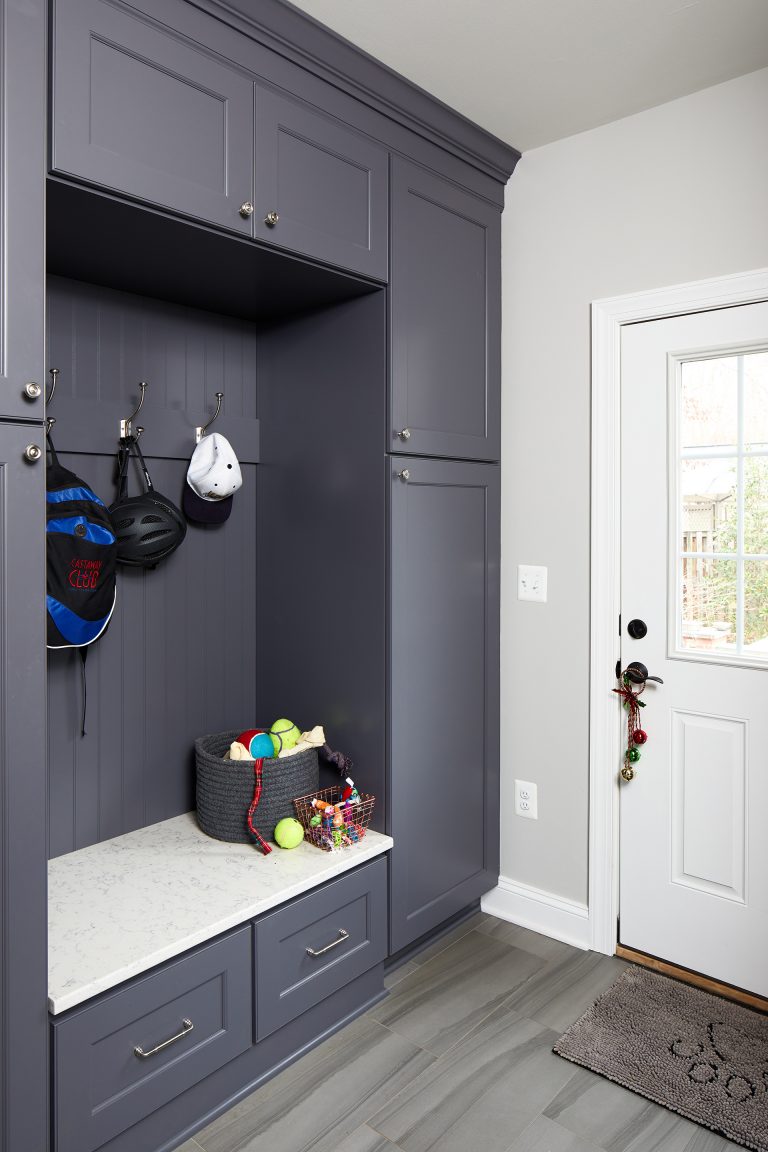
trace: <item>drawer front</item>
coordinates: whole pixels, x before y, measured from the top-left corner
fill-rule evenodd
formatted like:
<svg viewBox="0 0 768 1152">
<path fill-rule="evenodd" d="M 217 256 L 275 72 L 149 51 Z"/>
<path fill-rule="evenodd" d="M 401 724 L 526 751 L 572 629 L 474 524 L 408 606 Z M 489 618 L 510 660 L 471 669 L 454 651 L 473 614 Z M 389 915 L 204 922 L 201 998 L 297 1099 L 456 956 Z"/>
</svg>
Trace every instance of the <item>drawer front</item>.
<svg viewBox="0 0 768 1152">
<path fill-rule="evenodd" d="M 256 922 L 256 978 L 258 1013 L 258 1039 L 262 1039 L 384 959 L 387 945 L 387 867 L 385 858 L 381 858 Z"/>
<path fill-rule="evenodd" d="M 382 281 L 387 280 L 388 254 L 388 153 L 384 148 L 346 126 L 299 103 L 257 86 L 256 94 L 255 238 Z"/>
<path fill-rule="evenodd" d="M 54 35 L 53 169 L 249 235 L 252 221 L 239 215 L 240 205 L 251 199 L 253 152 L 253 82 L 167 28 L 161 29 L 135 10 L 101 0 L 56 0 Z"/>
<path fill-rule="evenodd" d="M 252 1042 L 253 1024 L 252 979 L 250 926 L 226 938 L 207 946 L 91 1006 L 53 1023 L 56 1152 L 89 1152 L 137 1122 L 248 1048 Z"/>
</svg>

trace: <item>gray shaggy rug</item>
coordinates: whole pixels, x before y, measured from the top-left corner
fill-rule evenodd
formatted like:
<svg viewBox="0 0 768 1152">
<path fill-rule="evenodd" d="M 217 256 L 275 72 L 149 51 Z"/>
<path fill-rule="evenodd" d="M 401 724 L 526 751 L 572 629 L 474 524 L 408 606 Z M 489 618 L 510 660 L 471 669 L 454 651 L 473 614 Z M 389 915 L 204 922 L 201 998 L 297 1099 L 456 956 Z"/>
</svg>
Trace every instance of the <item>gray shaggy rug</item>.
<svg viewBox="0 0 768 1152">
<path fill-rule="evenodd" d="M 768 1016 L 639 967 L 630 967 L 555 1044 L 554 1052 L 748 1148 L 768 1152 Z"/>
</svg>

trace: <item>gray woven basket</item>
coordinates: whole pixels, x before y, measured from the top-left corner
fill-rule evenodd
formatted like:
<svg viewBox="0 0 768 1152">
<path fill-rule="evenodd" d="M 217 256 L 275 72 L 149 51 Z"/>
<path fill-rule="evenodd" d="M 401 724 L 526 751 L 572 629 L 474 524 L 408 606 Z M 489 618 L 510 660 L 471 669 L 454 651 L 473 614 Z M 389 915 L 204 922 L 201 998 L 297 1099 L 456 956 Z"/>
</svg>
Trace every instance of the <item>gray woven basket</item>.
<svg viewBox="0 0 768 1152">
<path fill-rule="evenodd" d="M 253 761 L 226 761 L 222 757 L 243 729 L 200 737 L 195 742 L 196 768 L 196 800 L 198 823 L 205 833 L 220 840 L 239 843 L 251 843 L 252 839 L 247 829 L 247 814 L 254 795 L 255 779 Z M 263 759 L 263 782 L 261 798 L 254 816 L 254 825 L 266 839 L 271 839 L 275 826 L 281 818 L 295 816 L 293 798 L 318 790 L 319 783 L 319 766 L 316 748 L 289 757 Z"/>
</svg>

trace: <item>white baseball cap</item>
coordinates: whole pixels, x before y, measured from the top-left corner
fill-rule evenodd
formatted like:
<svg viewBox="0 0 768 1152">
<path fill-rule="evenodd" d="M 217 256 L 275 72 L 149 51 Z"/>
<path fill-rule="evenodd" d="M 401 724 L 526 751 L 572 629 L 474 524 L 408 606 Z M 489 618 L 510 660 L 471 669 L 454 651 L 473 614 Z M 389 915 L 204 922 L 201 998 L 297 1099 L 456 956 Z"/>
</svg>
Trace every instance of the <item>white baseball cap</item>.
<svg viewBox="0 0 768 1152">
<path fill-rule="evenodd" d="M 238 460 L 228 440 L 221 434 L 213 433 L 204 436 L 196 447 L 189 464 L 183 502 L 184 511 L 190 518 L 207 522 L 220 522 L 228 518 L 231 511 L 231 497 L 242 485 L 242 476 Z"/>
</svg>

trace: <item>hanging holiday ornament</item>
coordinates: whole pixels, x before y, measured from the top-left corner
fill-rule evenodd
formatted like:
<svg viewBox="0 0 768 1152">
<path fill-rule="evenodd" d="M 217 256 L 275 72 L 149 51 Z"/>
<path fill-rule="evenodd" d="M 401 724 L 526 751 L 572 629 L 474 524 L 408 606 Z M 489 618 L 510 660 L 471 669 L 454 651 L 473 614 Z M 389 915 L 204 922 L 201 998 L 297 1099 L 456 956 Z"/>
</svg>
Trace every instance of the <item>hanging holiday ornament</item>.
<svg viewBox="0 0 768 1152">
<path fill-rule="evenodd" d="M 641 753 L 638 746 L 644 745 L 648 738 L 647 733 L 639 725 L 639 710 L 646 704 L 638 698 L 645 689 L 645 680 L 639 683 L 628 676 L 626 672 L 621 674 L 620 687 L 612 690 L 621 697 L 623 706 L 627 712 L 627 748 L 624 755 L 624 764 L 620 772 L 622 779 L 626 782 L 630 782 L 635 776 L 635 764 L 641 759 Z"/>
</svg>

